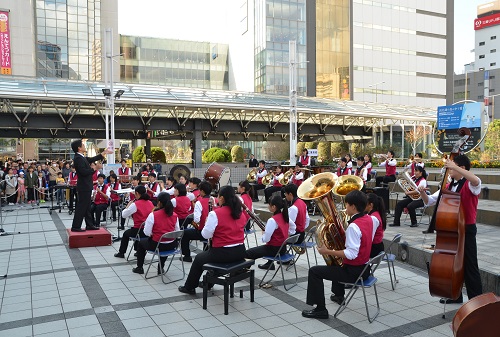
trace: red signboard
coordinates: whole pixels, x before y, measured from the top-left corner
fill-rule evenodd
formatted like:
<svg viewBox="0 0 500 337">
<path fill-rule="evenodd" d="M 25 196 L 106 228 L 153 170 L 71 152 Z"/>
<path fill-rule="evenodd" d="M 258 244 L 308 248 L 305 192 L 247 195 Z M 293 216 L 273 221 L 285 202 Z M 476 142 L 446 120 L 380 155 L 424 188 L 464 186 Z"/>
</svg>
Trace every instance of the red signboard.
<svg viewBox="0 0 500 337">
<path fill-rule="evenodd" d="M 0 11 L 0 74 L 4 75 L 8 75 L 12 74 L 11 55 L 10 41 L 9 16 L 9 12 L 5 11 Z"/>
<path fill-rule="evenodd" d="M 500 24 L 500 13 L 496 13 L 498 14 L 495 14 L 476 19 L 475 18 L 474 24 L 474 28 L 475 30 L 479 30 L 487 27 L 492 26 L 499 24 Z"/>
</svg>

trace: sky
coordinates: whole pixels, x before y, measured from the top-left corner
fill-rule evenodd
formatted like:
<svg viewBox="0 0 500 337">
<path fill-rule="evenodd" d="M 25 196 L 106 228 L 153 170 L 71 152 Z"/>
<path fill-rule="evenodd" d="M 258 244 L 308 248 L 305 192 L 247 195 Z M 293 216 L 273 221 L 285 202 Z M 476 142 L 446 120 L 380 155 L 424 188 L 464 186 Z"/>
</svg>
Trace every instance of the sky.
<svg viewBox="0 0 500 337">
<path fill-rule="evenodd" d="M 119 33 L 125 35 L 131 35 L 168 38 L 225 43 L 229 43 L 231 38 L 230 34 L 232 27 L 232 19 L 240 14 L 238 9 L 243 0 L 141 0 L 139 6 L 137 0 L 119 0 Z M 470 52 L 474 47 L 474 35 L 473 22 L 477 12 L 477 5 L 487 3 L 489 0 L 455 0 L 455 60 L 454 68 L 456 73 L 463 73 L 464 65 L 474 60 L 474 54 Z"/>
</svg>

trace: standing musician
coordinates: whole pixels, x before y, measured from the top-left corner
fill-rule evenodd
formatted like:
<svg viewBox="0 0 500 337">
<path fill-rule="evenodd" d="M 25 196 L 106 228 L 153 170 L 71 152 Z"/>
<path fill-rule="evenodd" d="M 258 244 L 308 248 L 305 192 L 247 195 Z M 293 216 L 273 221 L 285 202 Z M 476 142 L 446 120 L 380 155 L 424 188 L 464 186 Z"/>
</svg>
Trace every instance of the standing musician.
<svg viewBox="0 0 500 337">
<path fill-rule="evenodd" d="M 381 176 L 376 178 L 376 187 L 380 187 L 381 183 L 387 184 L 390 182 L 395 182 L 396 180 L 396 169 L 397 161 L 393 158 L 394 156 L 394 152 L 393 150 L 389 150 L 386 155 L 381 155 L 387 159 L 379 164 L 380 167 L 384 167 L 386 168 L 386 172 L 385 176 Z"/>
<path fill-rule="evenodd" d="M 184 229 L 185 225 L 184 222 L 188 215 L 192 213 L 192 208 L 190 199 L 187 196 L 187 192 L 186 187 L 183 183 L 179 183 L 174 186 L 174 192 L 175 198 L 171 200 L 174 207 L 174 211 L 178 216 L 181 229 Z"/>
<path fill-rule="evenodd" d="M 131 176 L 132 174 L 131 170 L 127 165 L 127 163 L 125 159 L 122 159 L 121 162 L 121 166 L 118 170 L 118 176 Z"/>
<path fill-rule="evenodd" d="M 310 218 L 307 209 L 307 205 L 302 199 L 298 198 L 297 194 L 298 186 L 291 184 L 285 185 L 285 198 L 289 206 L 288 210 L 289 218 L 296 226 L 295 234 L 300 234 L 299 238 L 297 243 L 302 243 L 304 239 L 305 233 L 305 229 L 309 226 Z"/>
<path fill-rule="evenodd" d="M 347 167 L 347 159 L 344 157 L 339 160 L 339 166 L 337 169 L 337 176 L 350 175 L 351 173 L 351 169 Z"/>
<path fill-rule="evenodd" d="M 372 158 L 370 154 L 365 154 L 364 157 L 364 165 L 367 170 L 367 181 L 369 181 L 371 180 L 372 164 L 371 162 Z"/>
<path fill-rule="evenodd" d="M 138 176 L 133 176 L 131 186 L 132 184 L 131 189 L 135 190 L 140 183 L 140 177 Z M 134 201 L 135 199 L 135 192 L 132 192 L 128 194 L 128 198 L 130 202 Z M 120 229 L 123 230 L 124 230 L 125 222 L 126 222 L 126 218 L 122 216 L 121 219 Z"/>
<path fill-rule="evenodd" d="M 449 171 L 449 175 L 453 181 L 445 187 L 450 191 L 460 193 L 461 199 L 461 206 L 463 207 L 465 218 L 465 233 L 464 256 L 464 277 L 467 294 L 469 300 L 476 296 L 482 294 L 482 284 L 478 266 L 477 255 L 476 233 L 477 233 L 476 221 L 478 197 L 481 191 L 481 180 L 470 171 L 470 161 L 468 157 L 464 155 L 458 155 L 452 160 L 447 160 L 444 165 Z M 424 204 L 431 206 L 436 204 L 439 193 L 438 191 L 428 197 L 424 188 L 418 188 Z M 463 303 L 462 293 L 459 298 L 455 300 L 447 299 L 441 299 L 440 303 Z M 435 228 L 430 227 L 424 233 L 433 233 Z"/>
<path fill-rule="evenodd" d="M 367 205 L 365 209 L 365 212 L 370 215 L 376 217 L 378 221 L 378 225 L 374 226 L 374 233 L 372 245 L 370 254 L 370 258 L 376 257 L 379 253 L 384 251 L 383 237 L 387 222 L 386 217 L 385 205 L 382 197 L 378 196 L 373 193 L 367 193 Z"/>
<path fill-rule="evenodd" d="M 143 232 L 149 239 L 141 240 L 137 246 L 137 267 L 132 269 L 133 273 L 144 274 L 144 270 L 143 268 L 146 252 L 155 250 L 162 235 L 170 232 L 179 230 L 179 222 L 177 216 L 173 210 L 173 206 L 170 200 L 170 196 L 166 193 L 163 192 L 158 195 L 158 204 L 154 211 L 150 213 L 146 219 Z M 164 239 L 159 246 L 159 251 L 167 251 L 176 249 L 178 244 L 177 240 L 171 239 Z M 160 262 L 158 266 L 158 274 L 163 273 L 165 262 L 168 257 L 160 257 Z"/>
<path fill-rule="evenodd" d="M 252 184 L 253 186 L 253 191 L 254 195 L 252 196 L 252 200 L 255 202 L 259 201 L 257 196 L 258 190 L 265 189 L 266 186 L 262 184 L 262 179 L 267 175 L 267 171 L 265 168 L 265 160 L 260 160 L 259 163 L 258 169 L 256 169 L 256 174 L 257 182 L 256 184 Z"/>
<path fill-rule="evenodd" d="M 421 193 L 417 190 L 415 191 L 405 191 L 405 197 L 400 201 L 396 205 L 394 217 L 394 223 L 388 225 L 391 227 L 400 226 L 400 218 L 405 207 L 408 209 L 408 214 L 410 215 L 411 223 L 410 227 L 418 227 L 417 219 L 415 210 L 418 208 L 424 207 L 424 202 L 422 199 L 414 200 L 408 196 L 410 195 L 417 196 Z M 415 166 L 415 174 L 412 178 L 418 188 L 427 189 L 427 184 L 426 180 L 427 176 L 425 169 L 420 166 Z"/>
<path fill-rule="evenodd" d="M 205 240 L 201 233 L 205 225 L 208 214 L 212 210 L 217 206 L 215 198 L 210 196 L 213 187 L 206 181 L 204 181 L 199 184 L 200 196 L 194 206 L 194 214 L 193 222 L 196 224 L 191 228 L 185 228 L 181 241 L 182 259 L 185 262 L 192 262 L 189 245 L 191 240 Z"/>
<path fill-rule="evenodd" d="M 367 202 L 367 197 L 363 192 L 355 190 L 348 193 L 345 198 L 346 212 L 351 218 L 349 221 L 349 225 L 346 230 L 345 250 L 331 250 L 323 246 L 317 248 L 319 253 L 323 255 L 330 255 L 343 258 L 343 265 L 319 266 L 314 266 L 309 269 L 308 275 L 307 298 L 306 303 L 310 305 L 316 305 L 315 309 L 302 311 L 302 316 L 309 318 L 318 318 L 325 319 L 329 317 L 328 312 L 326 308 L 324 294 L 324 279 L 332 281 L 332 289 L 333 293 L 330 297 L 331 300 L 339 304 L 343 303 L 345 292 L 344 285 L 338 282 L 354 282 L 360 274 L 369 260 L 372 245 L 373 231 L 373 227 L 378 220 L 374 217 L 364 213 Z M 366 279 L 369 276 L 370 270 L 367 269 L 362 279 Z"/>
<path fill-rule="evenodd" d="M 212 239 L 211 248 L 207 251 L 202 252 L 195 257 L 188 276 L 184 285 L 178 288 L 179 292 L 190 294 L 195 294 L 195 288 L 198 287 L 200 278 L 203 272 L 203 265 L 207 263 L 229 263 L 241 261 L 245 258 L 244 233 L 244 229 L 246 222 L 245 217 L 242 216 L 242 208 L 240 199 L 235 194 L 234 189 L 230 186 L 223 186 L 219 192 L 219 207 L 209 213 L 204 227 L 201 233 L 204 239 Z"/>
<path fill-rule="evenodd" d="M 282 168 L 279 164 L 276 168 L 275 172 L 273 174 L 273 179 L 271 180 L 271 184 L 272 186 L 265 188 L 264 192 L 265 196 L 265 204 L 269 203 L 269 200 L 274 192 L 280 191 L 282 187 L 282 185 L 280 181 L 283 177 Z"/>
<path fill-rule="evenodd" d="M 280 252 L 280 249 L 284 241 L 288 239 L 289 235 L 295 234 L 296 227 L 294 222 L 289 219 L 288 209 L 283 199 L 279 196 L 274 196 L 270 201 L 268 208 L 273 215 L 266 223 L 265 230 L 262 236 L 262 241 L 266 245 L 262 245 L 246 250 L 246 258 L 255 260 L 264 256 L 274 256 L 278 253 L 283 254 L 287 251 L 285 246 Z M 264 264 L 259 264 L 257 268 L 273 270 L 275 269 L 273 261 L 269 260 Z"/>
<path fill-rule="evenodd" d="M 416 153 L 411 161 L 406 167 L 411 170 L 411 176 L 414 176 L 415 174 L 415 169 L 418 165 L 419 166 L 423 168 L 425 167 L 425 163 L 422 160 L 422 153 Z"/>
<path fill-rule="evenodd" d="M 98 174 L 98 180 L 97 184 L 94 188 L 92 196 L 93 202 L 91 205 L 91 212 L 94 227 L 100 228 L 101 214 L 106 211 L 110 198 L 110 192 L 109 185 L 104 184 L 105 174 Z"/>
<path fill-rule="evenodd" d="M 109 186 L 111 194 L 111 205 L 113 222 L 117 220 L 117 210 L 119 203 L 120 197 L 121 196 L 116 193 L 112 193 L 114 192 L 121 189 L 121 184 L 118 182 L 116 174 L 112 173 L 114 174 L 110 174 L 109 179 Z"/>
<path fill-rule="evenodd" d="M 304 167 L 312 165 L 311 164 L 311 159 L 308 155 L 308 151 L 305 147 L 302 151 L 302 155 L 299 157 L 299 161 Z"/>
<path fill-rule="evenodd" d="M 154 206 L 150 200 L 145 187 L 140 185 L 135 188 L 134 195 L 134 200 L 131 200 L 122 212 L 122 217 L 125 218 L 132 216 L 134 224 L 133 227 L 127 230 L 123 233 L 119 250 L 114 256 L 120 258 L 125 258 L 125 254 L 129 243 L 129 238 L 134 237 L 138 234 L 142 238 L 146 237 L 142 228 L 139 232 L 140 228 L 154 208 Z M 137 251 L 137 240 L 134 243 L 134 247 Z"/>
<path fill-rule="evenodd" d="M 156 180 L 156 174 L 152 172 L 148 174 L 148 177 L 149 181 L 145 186 L 148 194 L 152 203 L 156 206 L 157 197 L 161 191 L 160 185 L 159 184 Z"/>
<path fill-rule="evenodd" d="M 366 185 L 366 183 L 368 179 L 368 171 L 365 165 L 364 159 L 362 156 L 358 156 L 360 157 L 357 157 L 357 167 L 354 173 L 354 174 L 362 179 L 364 184 L 363 187 L 363 192 Z"/>
</svg>

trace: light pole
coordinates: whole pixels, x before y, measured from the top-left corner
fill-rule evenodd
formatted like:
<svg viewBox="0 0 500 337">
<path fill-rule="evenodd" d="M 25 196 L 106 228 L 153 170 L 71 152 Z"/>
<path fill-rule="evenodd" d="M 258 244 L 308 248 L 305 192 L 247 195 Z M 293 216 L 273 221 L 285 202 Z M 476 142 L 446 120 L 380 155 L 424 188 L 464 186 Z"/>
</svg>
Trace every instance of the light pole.
<svg viewBox="0 0 500 337">
<path fill-rule="evenodd" d="M 374 84 L 370 84 L 368 87 L 372 88 L 375 87 L 375 96 L 376 98 L 375 103 L 379 102 L 378 101 L 378 85 L 380 85 L 386 83 L 385 81 L 382 81 Z"/>
</svg>

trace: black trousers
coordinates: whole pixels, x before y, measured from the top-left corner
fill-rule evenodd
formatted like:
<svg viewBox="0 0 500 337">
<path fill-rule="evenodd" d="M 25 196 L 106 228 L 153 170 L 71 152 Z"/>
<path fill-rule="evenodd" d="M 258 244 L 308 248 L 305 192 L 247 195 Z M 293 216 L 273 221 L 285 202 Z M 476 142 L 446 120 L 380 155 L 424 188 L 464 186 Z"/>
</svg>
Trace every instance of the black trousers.
<svg viewBox="0 0 500 337">
<path fill-rule="evenodd" d="M 264 256 L 270 256 L 274 257 L 279 251 L 280 250 L 280 246 L 271 246 L 267 244 L 265 245 L 261 245 L 247 250 L 246 253 L 245 258 L 255 260 Z M 286 252 L 286 247 L 284 247 L 280 255 Z"/>
<path fill-rule="evenodd" d="M 316 305 L 320 308 L 325 308 L 325 303 L 324 286 L 323 279 L 332 281 L 332 292 L 337 296 L 344 296 L 345 292 L 344 285 L 338 282 L 354 282 L 357 278 L 365 266 L 364 265 L 356 266 L 345 265 L 341 266 L 333 265 L 335 266 L 314 266 L 309 269 L 308 276 L 307 296 L 306 303 L 309 305 Z M 366 278 L 370 275 L 368 269 L 366 273 L 363 277 Z"/>
<path fill-rule="evenodd" d="M 203 272 L 203 265 L 207 263 L 228 263 L 242 261 L 245 257 L 245 248 L 244 244 L 232 247 L 227 247 L 211 248 L 207 251 L 202 252 L 196 255 L 185 283 L 185 287 L 189 289 L 195 289 L 198 285 Z"/>
<path fill-rule="evenodd" d="M 261 184 L 249 184 L 252 186 L 252 190 L 250 194 L 252 198 L 252 200 L 258 200 L 258 190 L 265 189 L 265 185 Z"/>
<path fill-rule="evenodd" d="M 387 176 L 387 175 L 385 176 L 380 176 L 376 178 L 376 187 L 380 187 L 381 185 L 381 183 L 387 184 L 390 182 L 394 182 L 396 181 L 396 177 L 395 175 L 391 175 Z"/>
<path fill-rule="evenodd" d="M 198 230 L 194 228 L 186 228 L 188 229 L 184 229 L 184 233 L 181 240 L 181 245 L 182 255 L 186 256 L 190 256 L 190 249 L 189 245 L 191 240 L 205 240 L 201 234 L 201 231 Z"/>
<path fill-rule="evenodd" d="M 134 237 L 136 236 L 139 231 L 139 229 L 135 227 L 133 227 L 123 232 L 119 250 L 120 253 L 125 254 L 128 246 L 129 240 L 129 238 Z M 142 238 L 147 238 L 142 229 L 141 228 L 139 235 Z M 138 246 L 137 242 L 134 242 L 134 247 L 137 251 L 137 246 Z"/>
<path fill-rule="evenodd" d="M 282 187 L 271 186 L 266 188 L 265 188 L 264 192 L 265 196 L 265 202 L 268 203 L 269 203 L 269 200 L 274 192 L 282 191 L 281 190 Z"/>
<path fill-rule="evenodd" d="M 113 221 L 116 221 L 117 219 L 117 211 L 119 203 L 119 201 L 112 201 L 111 204 L 112 215 Z"/>
<path fill-rule="evenodd" d="M 28 189 L 27 187 L 27 199 L 28 201 L 32 201 L 35 200 L 35 191 L 33 187 L 29 187 Z"/>
<path fill-rule="evenodd" d="M 74 206 L 76 207 L 77 197 L 76 189 L 75 188 L 71 188 L 70 190 L 69 207 L 70 210 L 73 210 Z"/>
<path fill-rule="evenodd" d="M 92 203 L 91 206 L 91 212 L 92 218 L 94 225 L 95 226 L 99 227 L 100 226 L 101 216 L 104 211 L 104 214 L 108 206 L 108 204 L 96 204 Z"/>
<path fill-rule="evenodd" d="M 407 208 L 411 220 L 411 224 L 417 224 L 417 222 L 416 209 L 424 206 L 424 203 L 422 199 L 416 200 L 414 200 L 408 197 L 405 197 L 397 203 L 395 208 L 394 223 L 395 224 L 399 225 L 401 216 L 404 209 L 405 208 Z"/>
<path fill-rule="evenodd" d="M 50 200 L 52 200 L 54 196 L 53 195 L 53 191 L 55 190 L 52 188 L 56 185 L 56 181 L 50 181 L 50 179 L 48 184 L 49 188 L 49 192 Z"/>
<path fill-rule="evenodd" d="M 380 243 L 376 244 L 372 244 L 370 255 L 370 258 L 372 258 L 378 255 L 379 253 L 384 251 L 385 250 L 383 241 Z"/>
<path fill-rule="evenodd" d="M 84 218 L 85 220 L 86 226 L 93 226 L 93 221 L 92 214 L 90 209 L 91 203 L 91 191 L 82 191 L 77 189 L 78 197 L 79 198 L 72 224 L 72 228 L 81 228 L 82 223 Z"/>
<path fill-rule="evenodd" d="M 475 223 L 470 225 L 466 225 L 465 235 L 464 250 L 464 279 L 468 297 L 470 301 L 470 299 L 483 293 L 481 279 L 478 266 L 477 253 L 477 245 L 476 240 L 477 228 Z"/>
<path fill-rule="evenodd" d="M 137 267 L 143 267 L 145 258 L 147 251 L 154 251 L 158 243 L 150 237 L 141 240 L 137 246 Z M 178 244 L 177 240 L 172 241 L 171 243 L 159 244 L 159 252 L 172 250 L 176 249 Z M 167 257 L 160 258 L 161 269 L 163 269 Z"/>
</svg>

